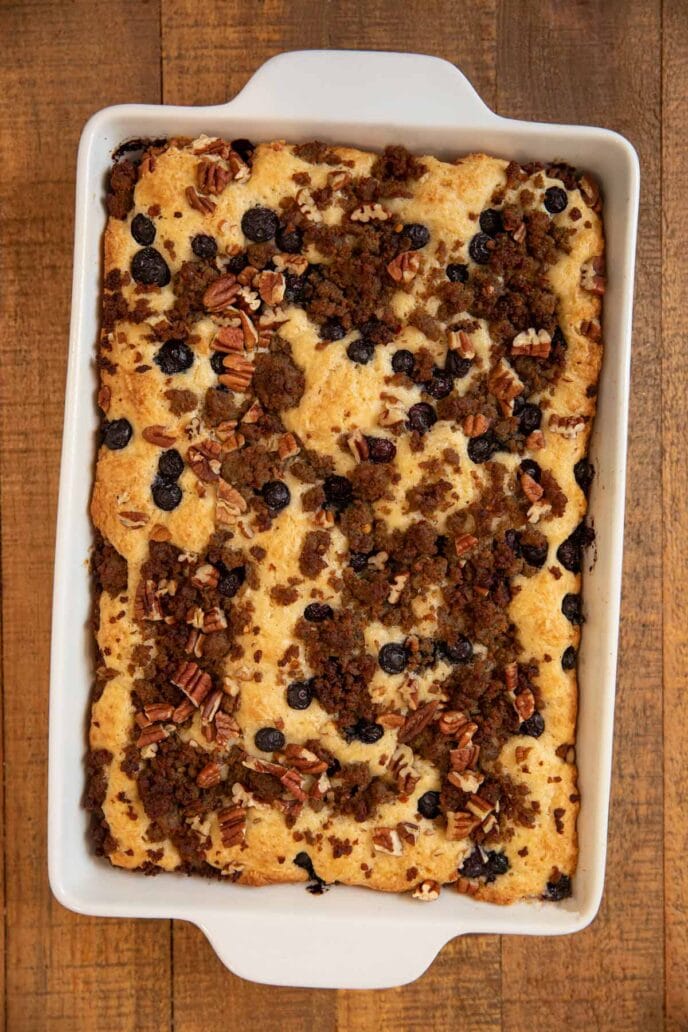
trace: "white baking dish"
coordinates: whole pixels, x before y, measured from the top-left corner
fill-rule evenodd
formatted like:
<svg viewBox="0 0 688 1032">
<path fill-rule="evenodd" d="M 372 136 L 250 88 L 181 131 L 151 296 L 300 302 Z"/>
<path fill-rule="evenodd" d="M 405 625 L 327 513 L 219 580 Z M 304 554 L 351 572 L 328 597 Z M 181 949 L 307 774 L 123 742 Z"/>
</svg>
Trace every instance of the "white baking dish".
<svg viewBox="0 0 688 1032">
<path fill-rule="evenodd" d="M 312 51 L 285 53 L 265 63 L 233 102 L 215 107 L 117 106 L 96 113 L 83 130 L 78 156 L 73 297 L 55 569 L 50 722 L 49 861 L 51 888 L 62 905 L 81 913 L 100 916 L 177 918 L 191 921 L 202 929 L 225 964 L 239 975 L 261 982 L 302 986 L 365 988 L 399 985 L 420 976 L 446 941 L 467 932 L 552 935 L 579 931 L 596 916 L 604 881 L 621 574 L 632 296 L 639 181 L 637 154 L 624 137 L 599 128 L 528 123 L 501 118 L 487 108 L 458 69 L 436 58 L 408 54 Z M 396 141 L 418 152 L 450 158 L 475 149 L 523 160 L 559 158 L 596 173 L 604 189 L 609 283 L 604 312 L 605 358 L 591 453 L 597 473 L 591 495 L 591 517 L 597 532 L 597 561 L 585 578 L 584 605 L 587 618 L 580 655 L 580 704 L 578 750 L 582 804 L 579 822 L 580 858 L 573 897 L 559 904 L 525 903 L 506 908 L 477 902 L 447 889 L 435 904 L 422 904 L 405 897 L 340 886 L 316 898 L 299 886 L 274 886 L 257 890 L 168 874 L 152 880 L 114 869 L 89 853 L 82 808 L 84 732 L 92 675 L 89 617 L 91 598 L 86 562 L 92 535 L 88 516 L 96 427 L 94 348 L 98 326 L 101 242 L 105 221 L 103 191 L 113 149 L 129 138 L 203 133 L 262 140 L 281 138 L 298 141 L 316 138 L 374 149 Z"/>
</svg>

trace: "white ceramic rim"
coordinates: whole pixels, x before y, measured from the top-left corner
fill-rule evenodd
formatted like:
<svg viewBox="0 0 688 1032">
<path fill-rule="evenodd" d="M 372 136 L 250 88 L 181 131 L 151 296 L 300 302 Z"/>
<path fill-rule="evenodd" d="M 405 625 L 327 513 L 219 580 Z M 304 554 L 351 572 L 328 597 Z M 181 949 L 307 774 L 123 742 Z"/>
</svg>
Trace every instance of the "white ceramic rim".
<svg viewBox="0 0 688 1032">
<path fill-rule="evenodd" d="M 175 918 L 191 921 L 203 930 L 224 963 L 238 975 L 270 984 L 348 988 L 397 986 L 420 976 L 446 941 L 462 933 L 568 934 L 586 927 L 598 911 L 604 883 L 621 577 L 633 281 L 640 170 L 635 150 L 623 137 L 606 129 L 524 122 L 500 118 L 486 106 L 460 71 L 446 61 L 421 55 L 349 51 L 300 51 L 280 54 L 262 66 L 236 98 L 226 105 L 196 108 L 124 104 L 94 114 L 83 130 L 78 155 L 72 310 L 55 561 L 51 674 L 48 824 L 50 886 L 58 901 L 76 912 L 98 916 Z M 508 908 L 477 902 L 449 891 L 428 907 L 403 897 L 341 886 L 315 899 L 298 886 L 272 886 L 258 890 L 172 875 L 147 880 L 113 868 L 89 854 L 85 816 L 81 808 L 85 715 L 93 672 L 87 622 L 90 593 L 86 561 L 92 538 L 87 514 L 96 430 L 94 349 L 100 293 L 99 260 L 105 217 L 101 196 L 110 153 L 123 139 L 201 133 L 306 140 L 316 137 L 370 148 L 401 141 L 415 150 L 449 156 L 479 149 L 522 160 L 562 158 L 599 174 L 606 196 L 605 217 L 610 283 L 605 302 L 605 360 L 591 453 L 598 469 L 589 509 L 598 533 L 599 560 L 586 578 L 584 602 L 589 613 L 580 654 L 579 758 L 583 798 L 580 821 L 580 861 L 572 898 L 559 904 L 522 903 Z"/>
</svg>

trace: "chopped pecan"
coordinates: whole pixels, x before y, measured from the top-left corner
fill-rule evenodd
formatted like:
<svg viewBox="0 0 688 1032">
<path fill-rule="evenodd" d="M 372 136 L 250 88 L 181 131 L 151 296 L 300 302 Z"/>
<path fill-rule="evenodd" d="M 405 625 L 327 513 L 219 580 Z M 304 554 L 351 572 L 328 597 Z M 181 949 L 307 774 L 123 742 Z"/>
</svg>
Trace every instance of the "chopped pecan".
<svg viewBox="0 0 688 1032">
<path fill-rule="evenodd" d="M 453 770 L 459 772 L 475 767 L 477 763 L 480 750 L 479 746 L 470 743 L 461 745 L 454 749 L 450 750 L 450 762 Z"/>
<path fill-rule="evenodd" d="M 398 283 L 409 283 L 414 279 L 420 268 L 420 256 L 414 251 L 402 252 L 387 265 L 387 272 L 394 281 Z"/>
<path fill-rule="evenodd" d="M 245 181 L 250 177 L 251 171 L 250 167 L 241 157 L 237 152 L 231 150 L 227 158 L 233 180 L 239 182 Z"/>
<path fill-rule="evenodd" d="M 254 401 L 249 408 L 244 414 L 241 419 L 242 424 L 255 424 L 260 420 L 264 413 L 264 411 L 259 401 Z"/>
<path fill-rule="evenodd" d="M 194 710 L 194 706 L 187 698 L 175 708 L 172 717 L 173 723 L 178 724 L 182 723 L 188 719 L 192 714 Z"/>
<path fill-rule="evenodd" d="M 299 801 L 304 801 L 308 798 L 307 794 L 304 790 L 302 778 L 298 772 L 290 769 L 286 771 L 281 775 L 280 780 L 285 789 Z"/>
<path fill-rule="evenodd" d="M 459 330 L 448 330 L 447 337 L 449 350 L 457 350 L 463 358 L 470 359 L 474 358 L 476 353 L 474 344 L 470 337 L 465 331 Z"/>
<path fill-rule="evenodd" d="M 470 534 L 461 534 L 455 539 L 454 544 L 457 557 L 461 556 L 472 549 L 478 542 L 478 538 Z"/>
<path fill-rule="evenodd" d="M 143 729 L 138 737 L 136 741 L 136 746 L 141 749 L 153 744 L 160 742 L 168 737 L 168 733 L 165 728 L 159 725 L 155 725 Z"/>
<path fill-rule="evenodd" d="M 426 703 L 413 713 L 407 717 L 403 727 L 398 734 L 398 742 L 405 743 L 418 735 L 433 719 L 439 704 L 438 700 L 433 700 Z"/>
<path fill-rule="evenodd" d="M 544 489 L 529 473 L 523 473 L 520 478 L 520 485 L 527 499 L 532 503 L 538 501 L 544 495 Z"/>
<path fill-rule="evenodd" d="M 230 715 L 220 710 L 215 717 L 216 739 L 217 744 L 223 749 L 230 741 L 241 737 L 241 730 L 236 720 Z"/>
<path fill-rule="evenodd" d="M 540 450 L 544 448 L 545 444 L 544 433 L 540 430 L 534 430 L 526 438 L 525 442 L 526 446 L 529 450 Z"/>
<path fill-rule="evenodd" d="M 406 718 L 401 714 L 395 712 L 381 713 L 377 718 L 377 722 L 387 729 L 396 729 L 403 726 Z"/>
<path fill-rule="evenodd" d="M 441 888 L 438 882 L 430 879 L 426 879 L 417 885 L 412 893 L 412 897 L 421 901 L 428 902 L 437 900 L 440 896 Z"/>
<path fill-rule="evenodd" d="M 145 440 L 150 443 L 164 449 L 170 449 L 176 440 L 176 434 L 165 427 L 161 425 L 151 425 L 143 428 L 142 435 Z"/>
<path fill-rule="evenodd" d="M 202 214 L 211 214 L 215 211 L 216 205 L 208 196 L 201 196 L 193 186 L 188 186 L 185 190 L 185 195 L 188 203 L 191 208 L 198 211 Z"/>
<path fill-rule="evenodd" d="M 514 706 L 521 721 L 526 721 L 535 713 L 535 701 L 533 693 L 529 688 L 525 688 L 518 694 L 514 697 Z"/>
<path fill-rule="evenodd" d="M 465 771 L 450 771 L 447 775 L 447 780 L 455 787 L 465 792 L 470 794 L 474 793 L 478 790 L 484 779 L 482 775 L 475 771 L 466 769 Z"/>
<path fill-rule="evenodd" d="M 300 451 L 300 447 L 295 437 L 292 433 L 284 433 L 278 439 L 278 454 L 280 459 L 284 461 L 297 455 Z"/>
<path fill-rule="evenodd" d="M 327 184 L 334 190 L 340 190 L 351 181 L 351 174 L 342 170 L 334 170 L 327 174 Z"/>
<path fill-rule="evenodd" d="M 150 579 L 145 580 L 141 579 L 137 587 L 134 599 L 134 615 L 136 619 L 141 620 L 159 621 L 163 619 L 163 613 L 155 582 Z"/>
<path fill-rule="evenodd" d="M 142 527 L 148 522 L 149 518 L 148 514 L 138 511 L 122 511 L 118 513 L 118 517 L 123 526 L 129 529 L 138 529 Z"/>
<path fill-rule="evenodd" d="M 189 632 L 185 645 L 185 652 L 190 655 L 194 655 L 199 659 L 203 652 L 203 635 L 199 629 L 192 627 Z"/>
<path fill-rule="evenodd" d="M 210 458 L 202 451 L 200 446 L 191 446 L 187 452 L 187 460 L 190 467 L 199 480 L 209 483 L 218 480 L 220 469 L 220 461 L 216 458 Z"/>
<path fill-rule="evenodd" d="M 328 763 L 321 759 L 314 753 L 300 745 L 290 743 L 285 748 L 284 752 L 287 760 L 291 766 L 304 773 L 311 774 L 319 774 L 327 770 Z"/>
<path fill-rule="evenodd" d="M 297 276 L 301 276 L 305 272 L 309 265 L 308 259 L 304 255 L 286 254 L 276 254 L 273 259 L 273 263 L 276 269 L 281 272 L 288 271 Z"/>
<path fill-rule="evenodd" d="M 399 574 L 393 579 L 387 598 L 387 602 L 390 604 L 395 604 L 398 602 L 409 579 L 411 573 L 405 572 Z"/>
<path fill-rule="evenodd" d="M 585 174 L 579 179 L 578 186 L 581 194 L 585 202 L 592 210 L 597 211 L 600 209 L 600 189 L 598 184 L 595 179 L 587 174 Z"/>
<path fill-rule="evenodd" d="M 348 434 L 347 439 L 347 444 L 356 462 L 361 462 L 366 461 L 369 457 L 369 447 L 367 439 L 360 429 L 355 429 Z"/>
<path fill-rule="evenodd" d="M 469 812 L 482 820 L 485 816 L 493 810 L 493 804 L 477 794 L 473 794 L 466 805 Z"/>
<path fill-rule="evenodd" d="M 464 713 L 454 710 L 448 710 L 441 713 L 438 723 L 438 728 L 442 734 L 455 737 L 462 729 L 471 723 Z"/>
<path fill-rule="evenodd" d="M 244 334 L 242 328 L 238 326 L 226 326 L 218 329 L 211 343 L 211 347 L 213 350 L 225 353 L 238 352 L 243 352 L 244 348 Z"/>
<path fill-rule="evenodd" d="M 301 188 L 296 195 L 296 203 L 301 213 L 307 218 L 316 223 L 322 221 L 322 214 L 318 209 L 309 190 L 305 188 Z"/>
<path fill-rule="evenodd" d="M 606 286 L 605 265 L 603 256 L 596 256 L 581 265 L 581 269 L 580 284 L 583 290 L 599 295 L 603 295 L 606 290 Z"/>
<path fill-rule="evenodd" d="M 529 328 L 516 336 L 513 340 L 511 346 L 511 354 L 518 356 L 528 356 L 536 358 L 545 359 L 550 355 L 552 337 L 546 330 L 542 329 L 538 331 L 534 328 Z"/>
<path fill-rule="evenodd" d="M 216 525 L 229 526 L 237 523 L 240 516 L 247 511 L 247 503 L 239 492 L 221 479 L 218 481 L 215 519 Z"/>
<path fill-rule="evenodd" d="M 516 689 L 518 682 L 518 666 L 516 662 L 512 662 L 504 666 L 504 679 L 507 690 L 512 692 Z"/>
<path fill-rule="evenodd" d="M 273 307 L 280 304 L 284 298 L 286 286 L 286 281 L 284 275 L 280 272 L 266 270 L 258 274 L 254 282 L 254 285 L 258 291 L 260 296 L 265 303 Z"/>
<path fill-rule="evenodd" d="M 412 846 L 416 844 L 419 836 L 420 830 L 418 825 L 407 821 L 397 822 L 396 830 L 402 842 Z"/>
<path fill-rule="evenodd" d="M 144 713 L 149 722 L 153 723 L 167 721 L 171 719 L 175 708 L 169 703 L 160 702 L 151 704 L 144 706 Z"/>
<path fill-rule="evenodd" d="M 551 513 L 551 504 L 543 499 L 539 499 L 530 506 L 527 512 L 527 518 L 530 523 L 534 524 L 538 523 L 540 519 L 545 517 Z"/>
<path fill-rule="evenodd" d="M 357 207 L 351 212 L 350 217 L 351 221 L 355 222 L 366 223 L 370 221 L 386 221 L 391 218 L 391 212 L 387 210 L 384 206 L 378 203 L 367 203 Z"/>
<path fill-rule="evenodd" d="M 213 565 L 207 563 L 199 566 L 191 579 L 192 584 L 199 588 L 208 587 L 212 588 L 216 587 L 219 582 L 219 570 Z"/>
<path fill-rule="evenodd" d="M 230 171 L 219 161 L 203 158 L 198 163 L 196 167 L 196 180 L 198 190 L 203 194 L 218 195 L 223 192 L 231 177 Z"/>
<path fill-rule="evenodd" d="M 465 416 L 462 426 L 464 434 L 469 437 L 473 437 L 480 436 L 486 432 L 490 426 L 490 422 L 483 414 L 479 413 L 478 414 Z"/>
<path fill-rule="evenodd" d="M 101 410 L 106 414 L 109 410 L 111 399 L 111 391 L 109 386 L 105 385 L 101 385 L 98 391 L 97 402 Z"/>
<path fill-rule="evenodd" d="M 207 611 L 203 617 L 203 631 L 207 634 L 222 630 L 227 627 L 227 619 L 223 610 L 216 606 Z"/>
<path fill-rule="evenodd" d="M 404 796 L 410 796 L 418 781 L 420 776 L 414 765 L 414 754 L 410 746 L 403 744 L 398 744 L 389 762 L 388 767 L 395 779 L 399 792 Z"/>
<path fill-rule="evenodd" d="M 446 835 L 449 840 L 456 841 L 467 838 L 478 825 L 482 818 L 479 819 L 471 813 L 464 811 L 449 811 L 446 815 L 447 822 Z"/>
<path fill-rule="evenodd" d="M 215 689 L 204 701 L 200 709 L 201 715 L 201 720 L 202 724 L 208 724 L 212 722 L 218 712 L 224 694 L 221 689 Z"/>
<path fill-rule="evenodd" d="M 599 343 L 602 338 L 602 329 L 600 321 L 597 317 L 592 319 L 582 321 L 579 327 L 579 332 L 595 343 Z"/>
<path fill-rule="evenodd" d="M 220 830 L 221 839 L 224 846 L 229 848 L 240 844 L 244 841 L 246 826 L 246 814 L 245 809 L 241 806 L 230 806 L 218 812 L 217 817 Z"/>
<path fill-rule="evenodd" d="M 566 438 L 574 438 L 580 434 L 583 430 L 587 421 L 586 417 L 574 415 L 568 416 L 563 416 L 553 413 L 549 415 L 548 424 L 550 430 Z"/>
<path fill-rule="evenodd" d="M 394 856 L 400 856 L 403 851 L 403 846 L 399 834 L 395 829 L 387 827 L 379 827 L 372 830 L 372 839 L 374 850 L 383 853 Z"/>
<path fill-rule="evenodd" d="M 493 396 L 499 400 L 506 409 L 510 412 L 513 404 L 513 400 L 524 391 L 524 385 L 510 365 L 502 358 L 497 366 L 493 369 L 488 378 L 488 387 Z"/>
</svg>

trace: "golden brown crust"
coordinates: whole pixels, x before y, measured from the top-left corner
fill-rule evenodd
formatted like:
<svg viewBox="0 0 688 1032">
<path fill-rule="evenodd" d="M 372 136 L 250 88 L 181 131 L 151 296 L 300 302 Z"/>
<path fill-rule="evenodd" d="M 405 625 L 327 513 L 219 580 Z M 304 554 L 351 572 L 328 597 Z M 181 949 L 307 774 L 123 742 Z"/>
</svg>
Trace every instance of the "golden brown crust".
<svg viewBox="0 0 688 1032">
<path fill-rule="evenodd" d="M 204 140 L 170 146 L 143 161 L 128 216 L 109 219 L 105 239 L 106 308 L 101 345 L 101 402 L 107 421 L 128 420 L 132 433 L 126 446 L 99 450 L 91 510 L 95 528 L 127 563 L 127 587 L 100 593 L 98 643 L 105 673 L 91 714 L 90 746 L 102 759 L 98 819 L 110 836 L 104 850 L 118 867 L 208 867 L 249 886 L 306 879 L 293 857 L 307 850 L 320 879 L 403 892 L 427 880 L 455 883 L 479 898 L 501 903 L 542 895 L 554 875 L 575 873 L 578 800 L 574 756 L 577 693 L 575 670 L 563 670 L 560 657 L 569 646 L 577 647 L 580 631 L 562 612 L 563 598 L 580 592 L 580 574 L 564 568 L 555 554 L 585 518 L 586 502 L 573 468 L 586 455 L 602 352 L 599 334 L 601 272 L 589 264 L 604 252 L 599 205 L 588 183 L 567 182 L 568 171 L 525 169 L 479 153 L 450 164 L 423 156 L 421 168 L 396 169 L 398 194 L 377 199 L 391 227 L 419 223 L 429 230 L 429 242 L 392 263 L 379 311 L 396 331 L 364 365 L 350 360 L 346 349 L 357 331 L 324 346 L 318 328 L 324 311 L 280 300 L 264 305 L 262 319 L 241 307 L 249 295 L 220 312 L 203 303 L 191 316 L 179 307 L 181 264 L 210 269 L 204 289 L 224 273 L 229 256 L 246 249 L 241 215 L 256 204 L 295 218 L 307 239 L 304 252 L 311 263 L 332 261 L 315 246 L 313 228 L 380 217 L 359 197 L 352 200 L 347 183 L 382 173 L 375 155 L 341 147 L 309 152 L 280 143 L 260 144 L 246 168 L 232 151 Z M 279 727 L 291 746 L 316 740 L 340 765 L 368 764 L 370 777 L 393 782 L 390 764 L 399 744 L 399 721 L 373 743 L 346 740 L 334 714 L 314 700 L 306 710 L 289 709 L 284 698 L 287 684 L 315 674 L 298 621 L 311 601 L 345 608 L 351 532 L 309 496 L 315 485 L 298 477 L 294 464 L 308 450 L 329 461 L 336 474 L 350 477 L 390 535 L 427 518 L 437 534 L 454 536 L 470 506 L 489 496 L 493 468 L 529 526 L 546 537 L 549 557 L 540 568 L 526 564 L 512 578 L 508 611 L 520 645 L 518 694 L 531 681 L 545 721 L 541 736 L 507 735 L 497 759 L 483 757 L 483 775 L 516 783 L 529 810 L 526 822 L 495 812 L 479 835 L 485 852 L 505 853 L 510 868 L 495 878 L 458 876 L 474 840 L 448 837 L 445 820 L 419 816 L 416 802 L 424 792 L 439 790 L 446 773 L 417 752 L 411 756 L 416 781 L 409 796 L 382 797 L 368 818 L 308 803 L 286 820 L 298 797 L 286 789 L 276 803 L 227 780 L 227 754 L 238 745 L 251 757 L 291 765 L 256 748 L 253 736 L 263 727 Z M 196 708 L 190 720 L 146 722 L 140 700 L 163 683 L 157 659 L 166 621 L 149 622 L 139 607 L 153 542 L 170 541 L 195 570 L 218 524 L 218 495 L 239 487 L 242 512 L 230 511 L 231 546 L 246 556 L 257 546 L 265 552 L 231 604 L 248 608 L 228 654 L 211 668 L 213 682 L 235 698 L 222 709 L 237 722 L 240 734 L 221 748 Z M 254 442 L 249 405 L 254 387 L 234 393 L 242 426 L 222 427 L 208 409 L 207 392 L 219 386 L 211 347 L 220 327 L 245 330 L 246 315 L 263 336 L 242 354 L 257 367 L 276 325 L 295 378 L 276 403 L 281 424 L 259 439 L 254 464 L 272 447 L 270 462 L 290 491 L 289 507 L 262 523 L 255 486 L 224 480 L 237 444 Z M 520 344 L 495 344 L 499 320 L 441 308 L 447 264 L 467 264 L 473 280 L 487 270 L 502 284 L 505 270 L 472 262 L 468 249 L 484 209 L 510 210 L 514 224 L 504 234 L 520 248 L 527 228 L 531 278 L 556 301 L 555 314 L 520 330 Z M 462 346 L 455 326 L 470 325 L 471 372 L 454 381 L 452 397 L 483 393 L 487 410 L 508 422 L 510 405 L 496 379 L 495 367 L 531 383 L 528 400 L 542 409 L 541 433 L 525 442 L 510 425 L 513 451 L 497 451 L 490 466 L 469 459 L 463 417 L 389 366 L 396 349 L 428 353 L 429 368 L 444 365 L 448 345 Z M 212 788 L 212 805 L 181 808 L 186 838 L 160 832 L 158 782 L 141 791 L 141 777 L 159 763 L 174 741 L 219 764 L 220 788 Z M 450 710 L 452 666 L 442 659 L 412 678 L 375 669 L 367 685 L 374 712 L 410 716 L 434 699 Z M 415 626 L 371 618 L 364 627 L 365 651 L 375 657 L 384 643 L 408 640 L 409 633 L 438 639 L 444 588 L 428 584 L 407 604 L 403 592 L 418 574 L 402 565 L 399 592 Z M 138 287 L 128 272 L 140 247 L 130 229 L 135 214 L 148 214 L 157 231 L 153 245 L 172 271 L 170 282 L 160 288 Z M 158 508 L 151 492 L 161 452 L 172 447 L 186 460 L 178 481 L 182 500 L 171 512 Z M 369 434 L 395 442 L 394 472 L 378 490 L 379 465 L 364 480 L 355 443 Z M 527 351 L 547 321 L 559 326 L 567 344 L 561 367 L 549 382 L 537 379 L 556 345 L 545 330 L 542 360 Z M 421 400 L 445 414 L 420 441 L 393 418 Z M 156 361 L 164 340 L 183 335 L 194 362 L 181 373 L 165 373 Z M 519 461 L 532 458 L 554 479 L 540 499 L 524 501 Z M 240 807 L 245 830 L 236 844 L 223 843 L 220 813 Z M 322 562 L 304 574 L 303 543 L 314 532 L 324 533 Z M 544 219 L 543 192 L 567 185 L 566 209 Z M 215 238 L 219 257 L 200 261 L 190 247 L 197 233 Z M 276 284 L 258 271 L 245 288 L 269 295 Z M 161 743 L 138 738 L 146 727 L 165 728 Z M 278 361 L 265 372 L 269 391 L 284 368 Z M 416 826 L 409 839 L 397 830 L 401 821 Z M 174 706 L 185 697 L 166 679 Z M 301 651 L 287 664 L 282 659 L 290 644 Z M 448 482 L 444 495 L 429 491 L 441 478 Z M 551 226 L 575 231 L 555 239 Z M 419 309 L 432 316 L 431 325 L 417 319 Z M 282 252 L 271 274 L 286 269 Z M 489 664 L 489 647 L 474 654 Z M 298 782 L 314 792 L 312 775 Z M 504 678 L 503 663 L 489 676 Z"/>
</svg>

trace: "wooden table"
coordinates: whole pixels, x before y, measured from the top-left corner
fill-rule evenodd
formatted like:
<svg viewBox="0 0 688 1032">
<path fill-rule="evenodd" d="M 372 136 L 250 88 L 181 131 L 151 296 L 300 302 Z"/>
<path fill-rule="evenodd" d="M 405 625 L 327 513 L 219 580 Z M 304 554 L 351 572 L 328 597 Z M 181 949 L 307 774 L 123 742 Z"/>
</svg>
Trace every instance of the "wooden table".
<svg viewBox="0 0 688 1032">
<path fill-rule="evenodd" d="M 406 0 L 315 2 L 304 0 L 61 0 L 2 0 L 0 209 L 3 229 L 0 281 L 2 300 L 2 531 L 4 698 L 4 852 L 4 966 L 0 964 L 7 1029 L 198 1030 L 455 1030 L 522 1032 L 567 1029 L 688 1029 L 688 796 L 686 785 L 688 490 L 685 432 L 688 360 L 685 296 L 688 291 L 688 149 L 688 5 L 685 0 Z M 609 861 L 605 901 L 593 927 L 569 939 L 461 938 L 448 945 L 425 976 L 410 987 L 374 993 L 291 990 L 254 986 L 226 973 L 197 929 L 182 923 L 95 920 L 69 914 L 51 898 L 46 875 L 46 757 L 51 575 L 70 294 L 74 175 L 78 134 L 87 116 L 104 105 L 125 101 L 208 104 L 231 98 L 259 64 L 279 50 L 312 47 L 392 49 L 435 53 L 461 66 L 490 106 L 505 115 L 553 121 L 595 123 L 621 130 L 639 150 L 643 174 L 635 319 L 626 554 Z"/>
</svg>

